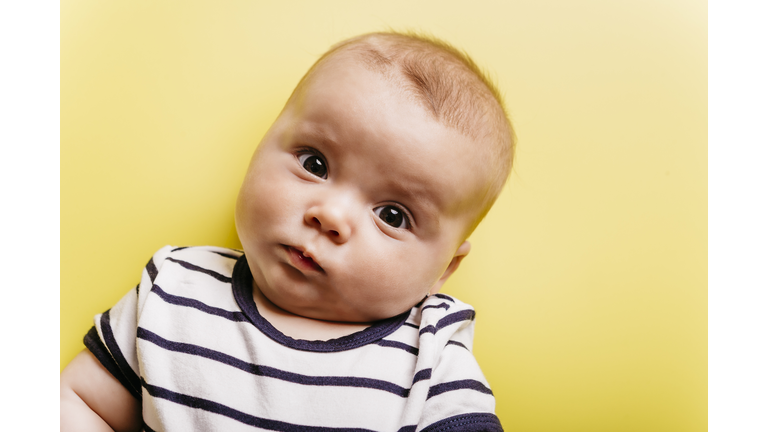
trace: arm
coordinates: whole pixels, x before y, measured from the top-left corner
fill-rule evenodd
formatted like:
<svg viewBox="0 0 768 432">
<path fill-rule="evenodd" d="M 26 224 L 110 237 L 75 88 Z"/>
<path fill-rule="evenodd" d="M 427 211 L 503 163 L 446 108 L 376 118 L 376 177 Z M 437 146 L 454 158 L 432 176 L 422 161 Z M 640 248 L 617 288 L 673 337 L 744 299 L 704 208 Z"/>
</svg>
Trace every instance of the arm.
<svg viewBox="0 0 768 432">
<path fill-rule="evenodd" d="M 495 413 L 495 399 L 488 383 L 471 351 L 473 343 L 475 311 L 470 306 L 448 296 L 438 294 L 428 297 L 421 309 L 421 323 L 419 349 L 419 360 L 425 360 L 432 365 L 427 382 L 428 390 L 425 395 L 425 401 L 418 427 L 421 432 L 504 432 L 499 420 Z M 426 359 L 425 354 L 435 357 Z"/>
<path fill-rule="evenodd" d="M 141 406 L 139 402 L 115 377 L 111 375 L 89 351 L 83 350 L 71 361 L 61 373 L 60 382 L 60 428 L 61 432 L 74 431 L 139 431 L 142 425 Z"/>
</svg>

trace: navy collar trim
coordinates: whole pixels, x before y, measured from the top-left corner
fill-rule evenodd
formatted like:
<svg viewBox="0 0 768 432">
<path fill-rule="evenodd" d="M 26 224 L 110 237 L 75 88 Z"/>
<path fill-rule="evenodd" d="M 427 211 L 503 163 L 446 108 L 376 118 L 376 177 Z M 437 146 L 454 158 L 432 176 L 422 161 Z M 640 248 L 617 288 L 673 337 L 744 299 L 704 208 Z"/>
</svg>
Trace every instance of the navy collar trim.
<svg viewBox="0 0 768 432">
<path fill-rule="evenodd" d="M 233 270 L 232 281 L 233 293 L 238 304 L 250 322 L 262 332 L 275 341 L 287 347 L 299 350 L 315 352 L 335 352 L 348 350 L 360 347 L 382 339 L 400 328 L 409 316 L 411 309 L 397 316 L 376 322 L 363 330 L 339 338 L 322 341 L 316 340 L 312 341 L 292 338 L 279 331 L 260 314 L 254 301 L 252 291 L 252 276 L 244 253 L 237 261 Z"/>
</svg>

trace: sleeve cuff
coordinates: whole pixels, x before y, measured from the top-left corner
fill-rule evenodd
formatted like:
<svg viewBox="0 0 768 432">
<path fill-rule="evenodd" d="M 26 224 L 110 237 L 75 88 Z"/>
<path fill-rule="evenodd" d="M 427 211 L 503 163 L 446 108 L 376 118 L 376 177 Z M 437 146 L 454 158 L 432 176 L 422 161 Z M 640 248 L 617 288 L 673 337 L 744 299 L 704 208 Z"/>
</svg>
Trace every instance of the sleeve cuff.
<svg viewBox="0 0 768 432">
<path fill-rule="evenodd" d="M 141 395 L 128 381 L 116 362 L 111 355 L 106 347 L 101 340 L 94 325 L 84 337 L 83 341 L 85 346 L 108 371 L 135 397 L 140 401 L 141 399 Z"/>
<path fill-rule="evenodd" d="M 469 413 L 455 416 L 441 420 L 425 428 L 420 432 L 445 432 L 450 431 L 473 432 L 504 432 L 499 419 L 495 414 L 487 413 Z"/>
</svg>

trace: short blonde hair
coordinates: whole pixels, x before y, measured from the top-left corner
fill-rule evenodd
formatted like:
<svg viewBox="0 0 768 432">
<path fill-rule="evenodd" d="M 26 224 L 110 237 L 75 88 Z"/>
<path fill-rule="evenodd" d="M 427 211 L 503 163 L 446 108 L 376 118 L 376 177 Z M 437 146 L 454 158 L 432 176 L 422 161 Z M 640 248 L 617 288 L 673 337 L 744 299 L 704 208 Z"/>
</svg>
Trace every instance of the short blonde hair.
<svg viewBox="0 0 768 432">
<path fill-rule="evenodd" d="M 402 82 L 409 94 L 439 121 L 478 142 L 490 142 L 487 162 L 492 181 L 487 191 L 481 191 L 483 203 L 475 221 L 468 229 L 467 236 L 471 233 L 488 212 L 499 195 L 510 174 L 512 167 L 516 138 L 499 90 L 490 78 L 466 53 L 435 37 L 411 32 L 380 32 L 361 35 L 343 41 L 333 46 L 317 60 L 300 81 L 289 100 L 299 93 L 319 66 L 338 53 L 348 52 L 356 56 L 366 67 Z"/>
</svg>

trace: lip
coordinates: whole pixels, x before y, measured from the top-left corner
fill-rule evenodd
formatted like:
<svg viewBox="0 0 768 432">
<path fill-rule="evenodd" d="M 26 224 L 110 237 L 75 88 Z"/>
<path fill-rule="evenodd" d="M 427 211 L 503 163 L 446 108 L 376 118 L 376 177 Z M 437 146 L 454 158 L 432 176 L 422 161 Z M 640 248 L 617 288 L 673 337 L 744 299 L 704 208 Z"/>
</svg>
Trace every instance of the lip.
<svg viewBox="0 0 768 432">
<path fill-rule="evenodd" d="M 286 245 L 282 245 L 286 251 L 292 265 L 301 271 L 306 272 L 312 272 L 325 273 L 324 269 L 317 263 L 311 254 L 303 250 L 303 248 L 290 246 Z"/>
</svg>

